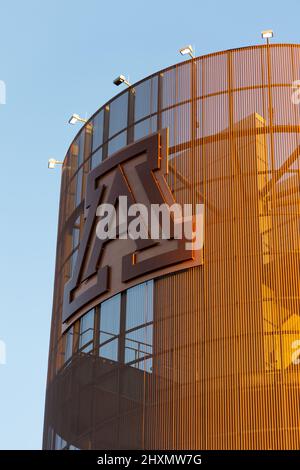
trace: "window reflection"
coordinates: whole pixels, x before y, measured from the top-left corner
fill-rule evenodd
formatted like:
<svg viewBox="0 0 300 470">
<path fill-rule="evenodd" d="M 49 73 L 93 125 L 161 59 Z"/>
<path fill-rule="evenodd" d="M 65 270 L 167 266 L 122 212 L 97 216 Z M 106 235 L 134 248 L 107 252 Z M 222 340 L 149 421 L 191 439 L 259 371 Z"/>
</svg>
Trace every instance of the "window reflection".
<svg viewBox="0 0 300 470">
<path fill-rule="evenodd" d="M 157 112 L 157 76 L 153 78 L 143 82 L 135 88 L 135 122 L 149 115 Z"/>
<path fill-rule="evenodd" d="M 74 170 L 80 167 L 84 160 L 85 131 L 82 131 L 80 135 L 72 146 L 72 158 Z M 75 207 L 77 207 L 81 201 L 82 194 L 83 172 L 83 168 L 81 167 L 78 172 L 76 176 L 75 175 L 76 188 L 74 188 L 75 198 Z"/>
<path fill-rule="evenodd" d="M 77 207 L 81 201 L 82 190 L 83 174 L 83 168 L 81 167 L 77 174 L 76 181 L 76 188 L 75 203 L 75 207 Z"/>
<path fill-rule="evenodd" d="M 162 128 L 169 128 L 169 145 L 172 146 L 181 144 L 189 141 L 190 139 L 191 124 L 190 119 L 191 116 L 190 103 L 171 109 L 162 113 Z"/>
<path fill-rule="evenodd" d="M 74 249 L 78 246 L 79 242 L 80 228 L 80 217 L 78 217 L 74 225 L 72 233 L 72 248 Z"/>
<path fill-rule="evenodd" d="M 69 328 L 69 329 L 65 335 L 65 350 L 64 359 L 66 363 L 70 358 L 71 358 L 73 349 L 73 327 Z"/>
<path fill-rule="evenodd" d="M 152 372 L 152 348 L 153 328 L 152 324 L 144 326 L 147 323 L 153 323 L 153 282 L 152 280 L 131 288 L 127 291 L 126 314 L 125 354 L 125 363 L 131 363 L 132 366 L 148 372 Z"/>
<path fill-rule="evenodd" d="M 83 130 L 80 135 L 78 139 L 78 147 L 79 145 L 78 154 L 78 162 L 77 167 L 78 167 L 83 163 L 84 159 L 84 152 L 85 134 L 85 130 Z"/>
<path fill-rule="evenodd" d="M 55 441 L 54 446 L 55 450 L 61 450 L 66 448 L 67 443 L 60 435 L 56 434 L 55 437 Z"/>
<path fill-rule="evenodd" d="M 70 168 L 70 177 L 72 177 L 78 167 L 79 146 L 79 139 L 76 140 L 76 141 L 72 143 L 70 151 L 69 162 L 68 161 Z"/>
<path fill-rule="evenodd" d="M 92 155 L 91 160 L 91 169 L 93 169 L 99 165 L 102 161 L 102 154 L 103 150 L 104 149 L 100 148 Z"/>
<path fill-rule="evenodd" d="M 71 275 L 73 274 L 78 252 L 79 245 L 80 229 L 80 217 L 78 217 L 73 228 L 72 233 L 72 252 L 70 264 L 70 271 Z"/>
<path fill-rule="evenodd" d="M 111 298 L 106 301 L 102 302 L 100 309 L 100 326 L 99 345 L 100 343 L 99 356 L 116 361 L 118 360 L 118 346 L 119 342 L 118 339 L 120 332 L 120 327 L 121 295 L 119 294 Z"/>
<path fill-rule="evenodd" d="M 108 155 L 111 155 L 122 148 L 122 147 L 126 146 L 127 140 L 127 132 L 125 131 L 117 136 L 108 143 Z"/>
<path fill-rule="evenodd" d="M 137 140 L 142 138 L 156 131 L 157 127 L 157 116 L 153 116 L 152 118 L 149 118 L 139 123 L 134 126 L 134 140 Z"/>
<path fill-rule="evenodd" d="M 58 434 L 54 432 L 53 428 L 49 428 L 48 434 L 49 448 L 52 448 L 52 445 L 55 450 L 80 450 L 79 448 L 72 444 L 70 444 Z"/>
<path fill-rule="evenodd" d="M 91 310 L 81 317 L 80 322 L 79 348 L 81 351 L 87 353 L 93 350 L 94 325 L 94 309 Z M 83 346 L 88 345 L 85 347 Z"/>
<path fill-rule="evenodd" d="M 112 361 L 123 361 L 130 366 L 148 372 L 152 372 L 153 337 L 153 307 L 154 281 L 151 280 L 128 289 L 125 294 L 118 294 L 102 302 L 98 308 L 92 309 L 80 318 L 79 323 L 79 340 L 78 347 L 80 352 L 88 353 L 93 351 L 95 341 L 99 346 L 98 355 L 102 358 L 108 359 Z M 66 334 L 65 341 L 65 362 L 72 356 L 73 348 L 73 332 L 78 330 L 71 327 Z M 94 331 L 94 324 L 99 325 L 98 338 L 95 340 Z M 122 295 L 126 295 L 126 308 L 122 309 Z M 122 344 L 123 349 L 119 350 Z"/>
<path fill-rule="evenodd" d="M 92 148 L 92 152 L 98 148 L 103 142 L 103 130 L 104 114 L 102 109 L 95 117 L 93 121 L 93 129 Z"/>
<path fill-rule="evenodd" d="M 128 91 L 111 102 L 110 106 L 109 121 L 109 137 L 110 137 L 127 127 L 128 103 Z"/>
<path fill-rule="evenodd" d="M 78 253 L 78 249 L 74 251 L 71 256 L 70 261 L 70 275 L 72 276 L 74 272 L 75 267 Z"/>
<path fill-rule="evenodd" d="M 191 98 L 191 64 L 190 62 L 186 64 L 180 64 L 179 68 L 174 68 L 167 71 L 163 73 L 162 94 L 162 108 L 166 108 L 179 103 L 180 102 L 188 100 Z"/>
</svg>

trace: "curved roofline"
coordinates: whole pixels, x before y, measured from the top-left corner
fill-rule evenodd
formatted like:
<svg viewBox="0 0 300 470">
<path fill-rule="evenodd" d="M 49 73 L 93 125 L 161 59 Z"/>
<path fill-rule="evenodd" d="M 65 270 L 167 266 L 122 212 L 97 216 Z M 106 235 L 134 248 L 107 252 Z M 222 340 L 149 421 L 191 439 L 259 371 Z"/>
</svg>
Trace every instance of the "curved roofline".
<svg viewBox="0 0 300 470">
<path fill-rule="evenodd" d="M 89 117 L 87 121 L 78 131 L 72 140 L 63 159 L 64 161 L 70 149 L 74 142 L 79 136 L 82 131 L 98 113 L 102 109 L 109 105 L 113 101 L 120 96 L 139 85 L 143 82 L 161 73 L 164 73 L 177 67 L 180 67 L 188 63 L 205 59 L 211 57 L 228 54 L 226 53 L 230 52 L 254 49 L 263 49 L 268 47 L 272 48 L 277 47 L 296 47 L 300 48 L 300 44 L 296 43 L 271 43 L 268 45 L 266 44 L 252 45 L 240 47 L 213 52 L 200 56 L 179 62 L 164 68 L 153 73 L 147 76 L 132 84 L 131 86 L 126 88 L 119 93 L 115 95 L 107 101 L 101 106 Z"/>
</svg>

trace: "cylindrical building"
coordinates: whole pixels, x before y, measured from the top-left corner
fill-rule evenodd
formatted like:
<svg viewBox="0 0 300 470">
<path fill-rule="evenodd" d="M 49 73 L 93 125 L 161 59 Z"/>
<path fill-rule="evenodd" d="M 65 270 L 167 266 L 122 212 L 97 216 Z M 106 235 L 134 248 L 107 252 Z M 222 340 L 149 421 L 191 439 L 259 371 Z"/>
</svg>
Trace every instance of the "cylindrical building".
<svg viewBox="0 0 300 470">
<path fill-rule="evenodd" d="M 131 86 L 100 108 L 82 128 L 70 146 L 63 162 L 52 323 L 50 346 L 43 447 L 47 449 L 297 449 L 300 445 L 300 380 L 298 360 L 300 353 L 300 202 L 299 185 L 300 123 L 297 81 L 300 77 L 300 45 L 268 44 L 211 54 L 174 65 Z M 204 223 L 194 230 L 203 231 L 204 243 L 187 250 L 185 240 L 124 240 L 119 226 L 116 238 L 105 242 L 97 237 L 98 206 L 108 202 L 120 213 L 120 196 L 126 196 L 130 204 L 191 204 L 194 223 L 197 203 L 204 207 Z"/>
</svg>

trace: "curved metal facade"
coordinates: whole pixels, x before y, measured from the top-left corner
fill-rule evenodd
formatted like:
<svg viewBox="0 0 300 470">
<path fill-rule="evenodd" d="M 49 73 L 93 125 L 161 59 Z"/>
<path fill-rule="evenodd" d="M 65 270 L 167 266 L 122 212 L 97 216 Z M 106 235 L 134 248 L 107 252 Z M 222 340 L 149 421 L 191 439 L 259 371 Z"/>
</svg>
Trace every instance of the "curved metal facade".
<svg viewBox="0 0 300 470">
<path fill-rule="evenodd" d="M 300 444 L 300 380 L 298 360 L 300 333 L 300 224 L 299 163 L 300 145 L 299 106 L 293 97 L 297 91 L 291 85 L 300 78 L 300 46 L 275 44 L 220 52 L 178 64 L 155 74 L 126 90 L 101 108 L 81 130 L 71 145 L 63 163 L 54 296 L 44 433 L 44 448 L 62 448 L 67 447 L 109 449 L 139 448 L 174 449 L 298 449 Z M 63 290 L 74 265 L 85 222 L 83 208 L 87 173 L 121 148 L 151 133 L 169 128 L 169 170 L 166 179 L 176 200 L 181 203 L 203 203 L 205 207 L 205 231 L 203 261 L 202 265 L 164 275 L 123 292 L 104 305 L 100 297 L 83 322 L 84 310 L 62 325 Z M 102 322 L 119 311 L 109 334 L 109 348 L 104 350 Z M 144 317 L 137 326 L 133 314 L 139 315 L 141 304 Z"/>
</svg>

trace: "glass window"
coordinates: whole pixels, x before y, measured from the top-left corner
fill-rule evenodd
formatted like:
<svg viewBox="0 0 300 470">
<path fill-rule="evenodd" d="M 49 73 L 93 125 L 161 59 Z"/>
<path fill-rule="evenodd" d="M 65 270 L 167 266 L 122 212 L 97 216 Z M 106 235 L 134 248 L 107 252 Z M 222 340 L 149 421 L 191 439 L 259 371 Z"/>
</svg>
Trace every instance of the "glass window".
<svg viewBox="0 0 300 470">
<path fill-rule="evenodd" d="M 78 161 L 79 149 L 78 138 L 77 141 L 74 142 L 71 147 L 70 153 L 69 162 L 71 169 L 70 176 L 72 177 L 78 166 Z"/>
<path fill-rule="evenodd" d="M 110 106 L 109 119 L 109 137 L 110 137 L 127 127 L 128 103 L 128 91 L 111 102 Z"/>
<path fill-rule="evenodd" d="M 103 142 L 103 132 L 104 114 L 102 109 L 95 117 L 93 121 L 93 131 L 92 148 L 92 152 L 98 148 Z"/>
<path fill-rule="evenodd" d="M 184 105 L 178 106 L 162 113 L 162 128 L 169 128 L 169 146 L 179 145 L 190 141 L 190 137 L 191 125 L 190 119 L 191 115 L 190 105 L 189 103 Z"/>
<path fill-rule="evenodd" d="M 143 82 L 135 88 L 135 122 L 149 115 L 157 112 L 157 75 L 151 79 L 147 80 Z"/>
<path fill-rule="evenodd" d="M 71 358 L 73 349 L 73 327 L 72 327 L 66 332 L 65 337 L 65 353 L 64 358 L 65 362 L 69 360 Z"/>
<path fill-rule="evenodd" d="M 146 116 L 150 115 L 151 111 L 151 80 L 148 80 L 143 82 L 135 88 L 135 121 L 139 120 Z"/>
<path fill-rule="evenodd" d="M 55 437 L 55 450 L 61 450 L 65 448 L 67 444 L 67 443 L 60 435 L 56 434 Z"/>
<path fill-rule="evenodd" d="M 151 280 L 127 290 L 126 313 L 125 357 L 125 363 L 132 363 L 132 366 L 139 368 L 148 372 L 152 372 L 152 356 L 153 320 L 153 281 Z M 148 323 L 151 325 L 143 326 Z"/>
<path fill-rule="evenodd" d="M 83 176 L 83 168 L 80 168 L 77 174 L 76 179 L 76 192 L 75 203 L 75 207 L 77 207 L 81 201 L 82 186 Z"/>
<path fill-rule="evenodd" d="M 91 169 L 93 169 L 99 165 L 102 161 L 102 148 L 100 148 L 92 155 L 91 160 Z"/>
<path fill-rule="evenodd" d="M 162 108 L 164 109 L 180 102 L 185 101 L 190 99 L 191 87 L 191 63 L 189 62 L 186 64 L 182 64 L 177 68 L 173 68 L 163 73 L 162 94 Z"/>
<path fill-rule="evenodd" d="M 158 77 L 157 75 L 153 77 L 151 81 L 151 114 L 156 113 L 158 110 Z"/>
<path fill-rule="evenodd" d="M 70 261 L 70 276 L 72 276 L 75 268 L 78 252 L 78 249 L 74 251 L 71 256 Z"/>
<path fill-rule="evenodd" d="M 127 140 L 127 131 L 123 132 L 111 140 L 108 144 L 108 155 L 111 155 L 122 148 L 122 147 L 126 146 Z"/>
<path fill-rule="evenodd" d="M 72 173 L 72 179 L 69 180 L 69 184 L 67 188 L 66 196 L 65 201 L 65 210 L 67 210 L 69 214 L 75 207 L 76 184 L 76 175 L 74 178 Z M 62 181 L 62 187 L 65 187 L 63 183 Z"/>
<path fill-rule="evenodd" d="M 79 349 L 84 348 L 81 352 L 89 352 L 93 350 L 93 346 L 94 326 L 94 309 L 91 310 L 81 317 L 80 322 L 80 328 L 79 345 Z M 83 346 L 87 345 L 85 348 Z"/>
<path fill-rule="evenodd" d="M 78 246 L 79 242 L 80 228 L 80 218 L 79 216 L 76 220 L 75 224 L 73 228 L 72 235 L 72 248 L 74 249 Z"/>
<path fill-rule="evenodd" d="M 118 339 L 120 332 L 120 317 L 121 295 L 119 294 L 103 302 L 102 303 L 100 309 L 100 324 L 99 345 L 100 343 L 99 356 L 116 361 L 118 360 Z"/>
<path fill-rule="evenodd" d="M 80 135 L 78 139 L 78 143 L 79 147 L 78 152 L 78 163 L 77 167 L 78 167 L 83 163 L 84 159 L 84 150 L 85 134 L 85 130 L 83 130 Z"/>
<path fill-rule="evenodd" d="M 80 232 L 80 217 L 78 217 L 73 228 L 72 233 L 72 253 L 70 263 L 70 270 L 72 276 L 74 269 L 75 266 L 78 253 L 79 240 Z"/>
<path fill-rule="evenodd" d="M 157 127 L 157 116 L 153 116 L 152 118 L 149 118 L 143 121 L 142 121 L 134 126 L 134 139 L 137 140 L 142 138 L 156 131 Z"/>
</svg>

